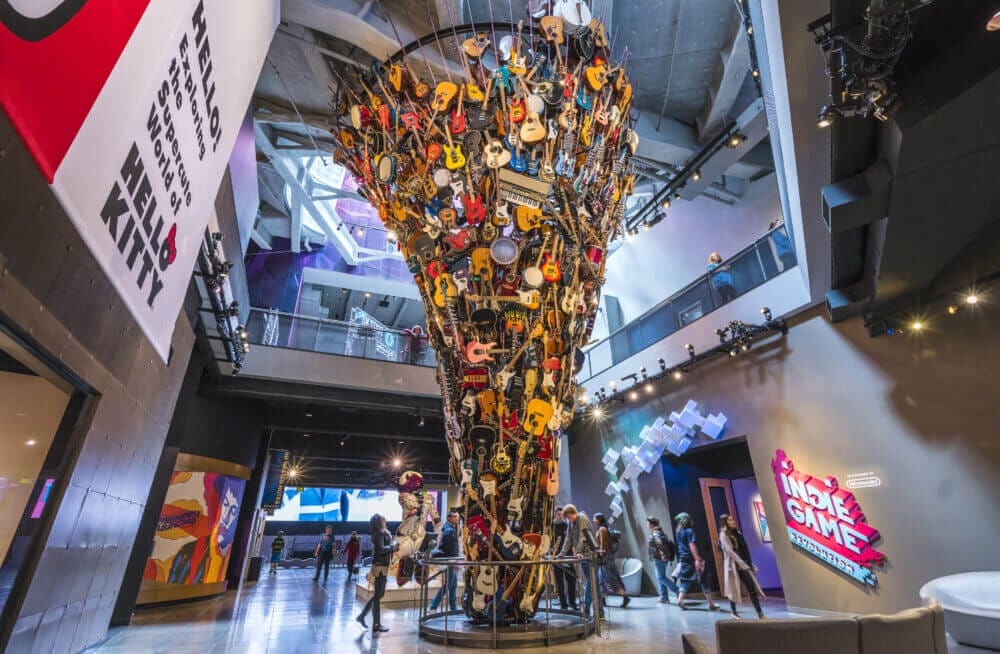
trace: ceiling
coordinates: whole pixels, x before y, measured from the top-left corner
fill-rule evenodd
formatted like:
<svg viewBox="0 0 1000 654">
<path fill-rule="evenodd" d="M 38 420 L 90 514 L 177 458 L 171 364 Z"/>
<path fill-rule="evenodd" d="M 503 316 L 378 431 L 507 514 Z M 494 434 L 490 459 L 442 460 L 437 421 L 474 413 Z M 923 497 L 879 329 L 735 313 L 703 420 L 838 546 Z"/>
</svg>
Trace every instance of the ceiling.
<svg viewBox="0 0 1000 654">
<path fill-rule="evenodd" d="M 908 303 L 938 284 L 945 270 L 950 281 L 966 286 L 996 272 L 976 250 L 996 248 L 996 238 L 986 238 L 1000 217 L 991 202 L 982 200 L 996 194 L 996 171 L 1000 169 L 1000 136 L 995 128 L 996 105 L 1000 104 L 1000 34 L 985 31 L 986 22 L 999 8 L 994 0 L 952 0 L 932 4 L 917 11 L 913 36 L 899 60 L 895 73 L 899 95 L 898 109 L 886 123 L 860 118 L 839 121 L 832 127 L 832 184 L 823 191 L 829 206 L 825 217 L 832 233 L 833 289 L 827 297 L 834 317 L 885 312 Z M 833 1 L 835 21 L 859 21 L 863 15 L 856 2 Z"/>
</svg>

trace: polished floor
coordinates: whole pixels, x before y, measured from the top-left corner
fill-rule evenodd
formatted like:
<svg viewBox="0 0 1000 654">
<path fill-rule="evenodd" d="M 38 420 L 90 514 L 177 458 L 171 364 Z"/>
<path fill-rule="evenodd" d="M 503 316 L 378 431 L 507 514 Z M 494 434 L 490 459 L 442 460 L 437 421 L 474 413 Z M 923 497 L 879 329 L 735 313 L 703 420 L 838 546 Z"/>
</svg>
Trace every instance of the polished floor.
<svg viewBox="0 0 1000 654">
<path fill-rule="evenodd" d="M 131 626 L 112 629 L 104 643 L 88 650 L 88 654 L 162 653 L 237 654 L 347 654 L 443 654 L 475 651 L 431 644 L 416 638 L 416 608 L 385 609 L 383 622 L 391 631 L 376 639 L 352 620 L 360 608 L 354 598 L 354 584 L 347 584 L 345 569 L 332 571 L 328 582 L 313 583 L 311 569 L 283 570 L 279 575 L 264 575 L 261 581 L 218 599 L 171 607 L 137 612 Z M 722 612 L 708 612 L 701 603 L 692 603 L 696 610 L 682 612 L 675 606 L 660 605 L 651 597 L 634 599 L 627 609 L 617 608 L 619 600 L 611 597 L 608 618 L 611 625 L 603 637 L 593 637 L 587 642 L 555 646 L 550 651 L 601 654 L 617 652 L 671 654 L 682 654 L 681 633 L 694 633 L 714 646 L 714 622 L 727 616 Z M 770 617 L 789 617 L 782 602 L 768 599 L 764 610 Z M 971 654 L 980 650 L 952 646 L 949 654 Z M 523 649 L 518 652 L 549 651 L 542 649 Z M 752 615 L 748 606 L 745 615 Z"/>
</svg>

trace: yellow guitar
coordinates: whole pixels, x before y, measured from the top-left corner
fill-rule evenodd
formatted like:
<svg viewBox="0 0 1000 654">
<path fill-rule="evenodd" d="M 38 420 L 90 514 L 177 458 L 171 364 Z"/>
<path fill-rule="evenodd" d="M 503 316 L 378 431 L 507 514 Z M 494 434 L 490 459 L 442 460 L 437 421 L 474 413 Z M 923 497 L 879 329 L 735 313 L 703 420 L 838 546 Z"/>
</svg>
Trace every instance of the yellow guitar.
<svg viewBox="0 0 1000 654">
<path fill-rule="evenodd" d="M 457 297 L 458 293 L 458 289 L 449 273 L 442 272 L 435 280 L 434 304 L 439 308 L 444 308 L 446 303 L 446 299 Z"/>
</svg>

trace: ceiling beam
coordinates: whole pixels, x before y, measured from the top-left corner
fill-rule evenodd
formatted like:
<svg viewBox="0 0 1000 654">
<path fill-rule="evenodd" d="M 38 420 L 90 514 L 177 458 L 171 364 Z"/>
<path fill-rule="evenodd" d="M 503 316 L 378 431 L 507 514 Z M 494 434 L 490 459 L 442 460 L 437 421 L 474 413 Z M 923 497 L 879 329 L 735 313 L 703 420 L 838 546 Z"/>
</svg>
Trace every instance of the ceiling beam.
<svg viewBox="0 0 1000 654">
<path fill-rule="evenodd" d="M 444 434 L 437 436 L 428 436 L 399 433 L 373 432 L 360 432 L 354 429 L 343 428 L 337 429 L 277 424 L 269 424 L 264 426 L 277 431 L 339 436 L 350 436 L 355 439 L 405 440 L 409 441 L 437 443 L 442 444 L 446 443 Z"/>
<path fill-rule="evenodd" d="M 713 81 L 709 88 L 709 100 L 701 114 L 697 117 L 698 135 L 698 143 L 704 144 L 718 134 L 724 127 L 738 97 L 744 81 L 750 69 L 751 63 L 748 38 L 741 19 L 740 12 L 735 12 L 729 42 L 719 53 L 719 59 Z"/>
<path fill-rule="evenodd" d="M 301 121 L 293 108 L 256 95 L 252 99 L 254 110 L 254 119 L 259 122 L 268 123 L 289 123 L 299 125 L 304 124 L 328 134 L 330 127 L 337 121 L 333 115 L 314 114 L 304 113 Z"/>
</svg>

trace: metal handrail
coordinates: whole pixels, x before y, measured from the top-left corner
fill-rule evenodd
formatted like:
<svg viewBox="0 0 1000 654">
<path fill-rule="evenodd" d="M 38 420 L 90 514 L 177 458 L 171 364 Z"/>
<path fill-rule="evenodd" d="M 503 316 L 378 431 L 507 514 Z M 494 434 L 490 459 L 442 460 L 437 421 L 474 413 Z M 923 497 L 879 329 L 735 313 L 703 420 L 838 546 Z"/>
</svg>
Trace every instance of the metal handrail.
<svg viewBox="0 0 1000 654">
<path fill-rule="evenodd" d="M 707 272 L 701 274 L 689 283 L 652 307 L 639 316 L 628 322 L 598 341 L 588 344 L 585 354 L 589 361 L 591 352 L 616 336 L 625 332 L 633 325 L 640 323 L 665 307 L 676 301 L 690 291 L 706 283 L 711 289 L 711 281 L 716 272 Z M 771 229 L 748 245 L 727 258 L 724 262 L 738 260 L 751 252 L 755 251 L 758 269 L 762 275 L 762 281 L 745 289 L 744 293 L 769 281 L 778 275 L 768 277 L 767 272 L 760 257 L 759 246 L 768 241 L 775 232 L 784 230 L 787 237 L 787 230 L 783 224 Z M 695 320 L 683 325 L 678 325 L 676 330 L 662 336 L 660 340 L 704 317 L 713 311 L 728 303 L 719 301 L 712 295 L 713 307 Z M 615 361 L 612 356 L 612 364 L 598 371 L 590 370 L 589 379 L 609 369 L 621 361 Z M 629 356 L 638 353 L 630 351 Z M 786 270 L 782 270 L 777 273 L 782 274 Z"/>
</svg>

